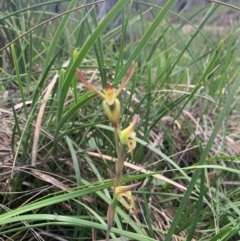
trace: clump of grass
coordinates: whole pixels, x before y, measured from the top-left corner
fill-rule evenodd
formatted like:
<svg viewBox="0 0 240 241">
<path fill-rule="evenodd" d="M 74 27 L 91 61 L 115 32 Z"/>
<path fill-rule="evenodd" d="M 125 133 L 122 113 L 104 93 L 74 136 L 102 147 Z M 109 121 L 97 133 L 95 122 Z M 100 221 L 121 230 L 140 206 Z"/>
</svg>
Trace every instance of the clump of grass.
<svg viewBox="0 0 240 241">
<path fill-rule="evenodd" d="M 86 6 L 77 6 L 77 0 L 68 3 L 68 12 L 58 16 L 50 10 L 57 1 L 39 4 L 11 1 L 11 13 L 2 7 L 1 12 L 2 35 L 5 46 L 26 31 L 30 32 L 6 48 L 1 45 L 1 58 L 6 60 L 1 62 L 0 107 L 1 208 L 0 219 L 0 236 L 5 239 L 20 240 L 25 239 L 52 240 L 91 239 L 102 240 L 111 235 L 112 240 L 203 240 L 238 240 L 239 234 L 238 217 L 240 213 L 238 202 L 239 195 L 238 186 L 239 171 L 238 154 L 239 150 L 238 121 L 238 88 L 240 80 L 238 73 L 239 59 L 238 22 L 221 35 L 214 34 L 208 23 L 217 13 L 222 13 L 226 7 L 215 4 L 204 6 L 195 12 L 179 14 L 170 11 L 176 1 L 170 0 L 163 8 L 149 2 L 139 6 L 138 12 L 133 13 L 126 0 L 120 0 L 102 21 L 98 23 L 94 5 L 90 3 Z M 83 84 L 101 89 L 109 87 L 105 94 L 120 85 L 121 93 L 118 100 L 102 105 L 94 92 L 87 91 Z M 123 17 L 122 25 L 109 32 L 104 31 L 120 10 Z M 41 23 L 51 16 L 56 18 L 31 31 L 31 27 Z M 126 144 L 130 148 L 137 146 L 132 154 L 122 147 Z M 128 125 L 133 121 L 134 133 L 129 133 Z M 114 36 L 120 32 L 121 36 L 116 43 Z M 124 195 L 132 201 L 131 205 L 124 199 Z M 120 199 L 125 206 L 115 204 Z M 38 16 L 37 21 L 33 23 L 33 16 Z M 103 92 L 97 91 L 99 95 L 105 98 Z M 78 81 L 76 74 L 78 68 L 78 76 L 83 82 Z M 135 213 L 128 210 L 135 206 Z"/>
</svg>

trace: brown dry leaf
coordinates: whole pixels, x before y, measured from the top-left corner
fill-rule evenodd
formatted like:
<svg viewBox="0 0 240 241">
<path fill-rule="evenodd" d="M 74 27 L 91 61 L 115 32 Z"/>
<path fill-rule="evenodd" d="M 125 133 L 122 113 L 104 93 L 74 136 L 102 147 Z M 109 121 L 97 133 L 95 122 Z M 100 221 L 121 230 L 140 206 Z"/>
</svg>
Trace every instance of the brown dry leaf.
<svg viewBox="0 0 240 241">
<path fill-rule="evenodd" d="M 69 193 L 70 189 L 68 186 L 67 186 L 63 184 L 59 181 L 53 177 L 42 172 L 38 170 L 32 169 L 29 171 L 44 181 L 48 182 L 62 190 L 67 190 Z"/>
</svg>

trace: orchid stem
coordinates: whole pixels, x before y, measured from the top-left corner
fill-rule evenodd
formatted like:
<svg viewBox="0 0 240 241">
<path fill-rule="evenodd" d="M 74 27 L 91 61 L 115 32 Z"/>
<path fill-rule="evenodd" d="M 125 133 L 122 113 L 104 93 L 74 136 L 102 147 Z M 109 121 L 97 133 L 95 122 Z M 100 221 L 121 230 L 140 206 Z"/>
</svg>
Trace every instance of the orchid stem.
<svg viewBox="0 0 240 241">
<path fill-rule="evenodd" d="M 119 146 L 119 142 L 118 131 L 119 133 L 118 128 L 114 128 L 114 131 L 115 143 L 117 155 L 117 158 L 119 158 L 120 150 Z"/>
<path fill-rule="evenodd" d="M 106 241 L 109 241 L 110 234 L 110 230 L 107 230 L 106 237 Z"/>
</svg>

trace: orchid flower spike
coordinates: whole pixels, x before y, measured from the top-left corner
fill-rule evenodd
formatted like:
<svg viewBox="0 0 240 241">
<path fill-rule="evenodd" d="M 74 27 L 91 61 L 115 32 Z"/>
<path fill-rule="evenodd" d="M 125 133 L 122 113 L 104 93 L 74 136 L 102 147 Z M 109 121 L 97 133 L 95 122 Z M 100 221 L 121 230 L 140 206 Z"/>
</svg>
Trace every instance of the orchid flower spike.
<svg viewBox="0 0 240 241">
<path fill-rule="evenodd" d="M 140 120 L 139 115 L 135 115 L 132 122 L 128 127 L 121 131 L 119 137 L 120 141 L 123 145 L 127 145 L 128 147 L 128 152 L 132 152 L 135 149 L 136 145 L 136 140 L 134 140 L 136 133 L 135 134 L 134 130 L 139 121 Z"/>
</svg>

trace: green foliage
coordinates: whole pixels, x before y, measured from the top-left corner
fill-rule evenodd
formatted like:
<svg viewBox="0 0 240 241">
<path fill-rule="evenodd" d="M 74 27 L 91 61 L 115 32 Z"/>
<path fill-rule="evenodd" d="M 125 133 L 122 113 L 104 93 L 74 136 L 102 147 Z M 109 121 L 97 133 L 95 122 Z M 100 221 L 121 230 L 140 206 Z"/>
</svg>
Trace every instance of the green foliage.
<svg viewBox="0 0 240 241">
<path fill-rule="evenodd" d="M 37 239 L 40 234 L 43 240 L 58 235 L 68 240 L 94 239 L 99 240 L 104 239 L 107 231 L 107 210 L 113 196 L 108 170 L 114 170 L 116 154 L 114 131 L 104 113 L 101 102 L 94 93 L 86 89 L 76 78 L 76 68 L 80 69 L 88 81 L 99 89 L 104 89 L 109 79 L 116 88 L 126 75 L 132 62 L 138 63 L 134 74 L 120 96 L 121 106 L 120 126 L 122 130 L 127 127 L 135 114 L 139 114 L 140 120 L 136 130 L 137 147 L 132 158 L 128 154 L 124 165 L 122 183 L 127 186 L 141 180 L 142 184 L 133 194 L 137 206 L 139 221 L 120 204 L 116 206 L 116 219 L 110 235 L 113 240 L 174 240 L 223 240 L 239 240 L 240 191 L 239 186 L 239 110 L 239 22 L 223 29 L 214 25 L 213 18 L 230 10 L 225 6 L 211 4 L 177 13 L 170 11 L 177 0 L 170 0 L 162 7 L 156 5 L 154 1 L 138 2 L 139 8 L 133 13 L 134 2 L 119 0 L 103 20 L 98 22 L 95 4 L 89 1 L 81 6 L 77 0 L 67 1 L 47 1 L 38 4 L 34 1 L 0 1 L 0 79 L 0 172 L 1 176 L 0 183 L 0 237 L 7 240 Z M 123 18 L 122 25 L 106 32 L 108 26 L 119 12 Z M 59 12 L 55 11 L 55 6 L 66 6 Z"/>
</svg>

